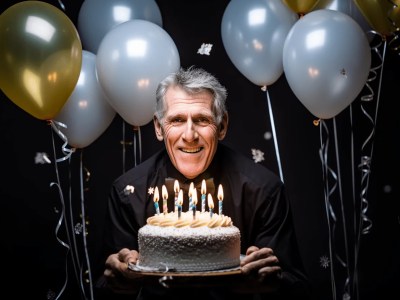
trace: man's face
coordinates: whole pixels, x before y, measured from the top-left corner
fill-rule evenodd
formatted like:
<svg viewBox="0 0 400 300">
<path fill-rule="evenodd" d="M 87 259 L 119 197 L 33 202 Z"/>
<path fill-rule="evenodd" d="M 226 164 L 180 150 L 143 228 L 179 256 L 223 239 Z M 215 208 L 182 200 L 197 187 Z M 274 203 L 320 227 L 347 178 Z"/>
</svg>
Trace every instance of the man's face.
<svg viewBox="0 0 400 300">
<path fill-rule="evenodd" d="M 223 139 L 226 133 L 227 123 L 227 116 L 224 117 L 222 124 L 218 127 L 214 120 L 212 109 L 212 95 L 207 92 L 200 93 L 195 95 L 188 95 L 178 87 L 170 87 L 167 92 L 165 98 L 167 107 L 164 119 L 164 124 L 163 128 L 155 117 L 154 121 L 157 138 L 161 141 L 163 138 L 171 161 L 177 170 L 187 178 L 191 179 L 196 177 L 207 169 L 213 158 L 217 148 L 218 139 Z"/>
</svg>

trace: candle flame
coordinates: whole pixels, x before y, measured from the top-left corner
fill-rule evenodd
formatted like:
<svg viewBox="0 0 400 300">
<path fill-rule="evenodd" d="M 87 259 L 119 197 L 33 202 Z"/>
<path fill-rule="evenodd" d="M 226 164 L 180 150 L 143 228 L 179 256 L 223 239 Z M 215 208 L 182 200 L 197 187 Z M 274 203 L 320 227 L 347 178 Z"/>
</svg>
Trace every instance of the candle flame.
<svg viewBox="0 0 400 300">
<path fill-rule="evenodd" d="M 221 201 L 222 201 L 224 197 L 223 188 L 222 190 L 222 185 L 220 184 L 218 188 L 218 200 Z"/>
<path fill-rule="evenodd" d="M 168 199 L 168 194 L 167 189 L 165 185 L 163 185 L 162 188 L 162 195 L 163 199 Z"/>
<path fill-rule="evenodd" d="M 159 200 L 159 191 L 157 185 L 155 188 L 153 200 L 155 201 L 153 202 L 158 202 Z"/>
<path fill-rule="evenodd" d="M 178 197 L 178 205 L 180 205 L 180 207 L 183 203 L 183 192 L 182 188 L 179 192 Z"/>
<path fill-rule="evenodd" d="M 192 195 L 194 187 L 194 184 L 195 183 L 191 182 L 189 187 L 188 196 L 191 197 L 192 197 Z"/>
<path fill-rule="evenodd" d="M 201 194 L 206 194 L 206 182 L 203 178 L 201 186 Z"/>
<path fill-rule="evenodd" d="M 208 197 L 208 206 L 211 210 L 212 209 L 214 208 L 214 202 L 211 194 L 209 192 Z"/>
<path fill-rule="evenodd" d="M 196 188 L 193 188 L 192 193 L 193 191 L 192 201 L 192 203 L 195 207 L 198 201 L 197 195 L 197 191 Z"/>
<path fill-rule="evenodd" d="M 174 190 L 177 194 L 179 192 L 179 188 L 180 189 L 178 180 L 175 180 L 174 185 Z"/>
</svg>

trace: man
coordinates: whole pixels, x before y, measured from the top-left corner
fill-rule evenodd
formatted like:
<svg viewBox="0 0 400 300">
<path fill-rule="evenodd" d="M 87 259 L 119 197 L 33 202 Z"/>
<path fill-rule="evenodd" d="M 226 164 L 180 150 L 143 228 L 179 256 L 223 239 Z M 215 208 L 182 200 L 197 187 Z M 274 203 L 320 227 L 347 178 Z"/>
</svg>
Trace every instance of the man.
<svg viewBox="0 0 400 300">
<path fill-rule="evenodd" d="M 275 286 L 274 293 L 269 292 L 268 299 L 282 299 L 287 296 L 296 296 L 296 300 L 307 295 L 307 284 L 294 234 L 289 203 L 285 197 L 283 184 L 274 173 L 218 142 L 224 139 L 228 126 L 228 115 L 225 104 L 227 96 L 226 90 L 215 77 L 202 69 L 192 67 L 187 69 L 182 69 L 164 79 L 159 85 L 156 93 L 157 103 L 154 119 L 155 132 L 158 140 L 165 142 L 165 148 L 141 164 L 119 177 L 113 184 L 109 199 L 109 223 L 106 227 L 106 243 L 109 253 L 115 253 L 108 256 L 104 276 L 112 290 L 123 293 L 129 290 L 139 292 L 139 298 L 154 299 L 156 293 L 164 299 L 170 294 L 176 300 L 183 290 L 170 290 L 159 286 L 141 288 L 141 274 L 127 268 L 129 262 L 135 264 L 138 258 L 138 249 L 137 236 L 139 228 L 145 225 L 148 217 L 154 215 L 152 196 L 148 192 L 148 187 L 161 186 L 172 178 L 176 179 L 184 185 L 193 182 L 198 185 L 205 178 L 214 183 L 214 187 L 220 184 L 224 187 L 224 214 L 231 217 L 235 226 L 241 230 L 241 253 L 246 254 L 241 261 L 241 270 L 244 278 L 242 287 L 238 286 L 217 290 L 207 289 L 208 296 L 201 295 L 200 291 L 185 291 L 184 298 L 221 299 L 235 292 L 254 292 L 271 291 L 271 285 Z M 173 200 L 169 199 L 168 203 L 173 206 Z M 170 206 L 169 211 L 174 209 Z"/>
</svg>

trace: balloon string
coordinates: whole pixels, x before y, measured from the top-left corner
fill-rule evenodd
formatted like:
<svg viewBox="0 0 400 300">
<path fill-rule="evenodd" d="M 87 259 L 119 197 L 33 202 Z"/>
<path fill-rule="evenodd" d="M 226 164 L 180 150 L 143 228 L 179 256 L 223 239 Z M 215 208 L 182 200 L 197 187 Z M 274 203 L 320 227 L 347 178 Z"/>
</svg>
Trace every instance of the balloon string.
<svg viewBox="0 0 400 300">
<path fill-rule="evenodd" d="M 333 210 L 329 199 L 332 191 L 329 191 L 328 174 L 329 169 L 327 159 L 327 155 L 329 140 L 329 133 L 326 125 L 324 120 L 320 120 L 320 139 L 321 147 L 320 145 L 319 155 L 321 160 L 322 172 L 322 178 L 324 183 L 324 192 L 325 206 L 327 218 L 328 231 L 329 254 L 331 263 L 330 268 L 332 294 L 333 300 L 336 300 L 336 291 L 335 276 L 333 260 L 333 235 L 336 219 L 336 217 Z M 323 141 L 323 128 L 326 133 L 326 142 Z M 333 222 L 332 227 L 330 219 L 332 218 Z"/>
<path fill-rule="evenodd" d="M 343 232 L 344 238 L 345 249 L 346 263 L 342 263 L 345 268 L 347 272 L 347 276 L 344 287 L 344 295 L 347 295 L 347 297 L 343 297 L 343 299 L 347 298 L 351 295 L 350 286 L 350 271 L 348 261 L 349 263 L 349 256 L 347 230 L 345 216 L 345 211 L 344 207 L 342 187 L 341 178 L 341 172 L 339 155 L 338 142 L 337 134 L 336 117 L 334 117 L 333 120 L 334 130 L 335 144 L 336 158 L 337 168 L 338 188 L 341 208 Z"/>
<path fill-rule="evenodd" d="M 361 155 L 361 161 L 358 167 L 361 172 L 361 190 L 360 194 L 361 198 L 359 210 L 360 214 L 359 218 L 354 217 L 355 224 L 354 225 L 355 234 L 354 263 L 354 274 L 353 287 L 358 299 L 358 263 L 360 248 L 360 242 L 361 234 L 368 234 L 372 226 L 372 222 L 367 215 L 369 203 L 366 196 L 368 191 L 368 180 L 371 170 L 371 161 L 373 145 L 371 147 L 371 152 L 370 156 L 365 155 Z M 363 152 L 368 143 L 372 142 L 372 139 L 375 133 L 375 126 L 377 118 L 379 95 L 376 106 L 375 115 L 375 120 L 370 116 L 365 108 L 364 109 L 363 103 L 369 102 L 373 100 L 375 94 L 369 83 L 376 80 L 378 71 L 381 68 L 381 77 L 379 85 L 381 85 L 382 74 L 383 70 L 383 56 L 380 54 L 379 49 L 382 45 L 383 38 L 378 45 L 373 46 L 371 50 L 375 52 L 381 62 L 378 66 L 371 68 L 369 77 L 366 83 L 365 87 L 369 90 L 369 94 L 361 96 L 361 110 L 370 123 L 372 128 L 370 133 L 363 143 L 361 148 Z M 355 188 L 353 183 L 353 195 L 354 211 L 356 212 Z M 355 166 L 353 152 L 354 154 L 354 148 L 352 151 L 352 166 Z M 371 31 L 371 33 L 381 36 L 378 33 Z M 353 182 L 355 181 L 355 176 L 353 172 Z M 355 144 L 352 138 L 352 146 Z M 365 226 L 363 229 L 363 223 Z M 357 218 L 358 220 L 358 226 L 357 223 Z"/>
<path fill-rule="evenodd" d="M 65 6 L 61 0 L 58 0 L 58 2 L 63 11 L 65 11 Z"/>
<path fill-rule="evenodd" d="M 368 234 L 372 225 L 372 221 L 367 217 L 368 205 L 367 195 L 369 184 L 369 178 L 371 171 L 371 164 L 374 146 L 373 139 L 377 122 L 379 103 L 382 83 L 383 73 L 384 59 L 386 51 L 386 40 L 383 40 L 383 43 L 371 48 L 377 55 L 381 62 L 377 67 L 371 69 L 371 71 L 374 76 L 368 79 L 366 85 L 370 89 L 370 94 L 361 97 L 361 108 L 364 115 L 371 122 L 371 131 L 369 135 L 362 145 L 361 152 L 362 152 L 361 161 L 358 167 L 361 172 L 361 206 L 360 210 L 361 214 L 360 223 L 360 234 Z M 375 109 L 375 115 L 373 119 L 364 107 L 363 102 L 371 102 L 374 98 L 374 92 L 371 88 L 368 83 L 376 79 L 377 77 L 377 73 L 380 68 L 379 77 L 378 90 Z M 366 147 L 370 144 L 370 151 L 369 155 L 363 155 L 363 153 L 367 152 Z M 379 49 L 383 44 L 383 52 L 381 54 Z"/>
<path fill-rule="evenodd" d="M 71 254 L 75 273 L 75 277 L 79 284 L 79 271 L 81 263 L 80 262 L 79 257 L 79 253 L 77 248 L 77 244 L 75 236 L 74 223 L 73 217 L 72 196 L 72 186 L 71 181 L 72 183 L 71 174 L 71 157 L 69 160 L 69 190 L 69 206 L 70 228 L 72 235 L 72 239 L 73 243 L 71 244 L 73 247 L 73 251 Z"/>
<path fill-rule="evenodd" d="M 62 146 L 62 151 L 65 156 L 56 160 L 56 162 L 61 162 L 66 160 L 69 159 L 73 152 L 77 149 L 73 148 L 67 148 L 68 142 L 68 141 L 67 137 L 63 134 L 59 128 L 59 126 L 65 128 L 68 126 L 63 123 L 53 120 L 48 120 L 49 124 L 51 125 L 54 130 L 58 135 L 64 142 L 64 143 Z"/>
<path fill-rule="evenodd" d="M 275 152 L 276 154 L 279 171 L 281 181 L 284 182 L 283 174 L 281 165 L 281 161 L 280 157 L 278 144 L 276 134 L 274 118 L 273 114 L 272 107 L 268 91 L 265 86 L 264 90 L 266 91 L 267 101 L 270 119 L 272 131 L 273 131 L 273 136 L 275 148 Z"/>
<path fill-rule="evenodd" d="M 139 153 L 139 164 L 142 160 L 142 150 L 141 137 L 141 133 L 140 126 L 134 126 L 134 163 L 135 167 L 138 163 L 137 160 L 137 145 L 138 143 Z"/>
<path fill-rule="evenodd" d="M 351 139 L 351 167 L 352 189 L 352 201 L 353 205 L 352 209 L 353 213 L 353 228 L 354 232 L 353 232 L 355 238 L 358 231 L 357 228 L 358 220 L 356 208 L 357 207 L 356 200 L 355 176 L 355 155 L 354 142 L 353 119 L 353 109 L 351 103 L 349 107 L 350 109 L 350 116 L 349 114 L 350 119 Z M 355 299 L 359 299 L 358 278 L 358 260 L 359 244 L 356 237 L 355 239 L 354 248 L 354 260 L 355 258 L 353 273 L 353 291 L 355 295 Z"/>
<path fill-rule="evenodd" d="M 86 235 L 87 235 L 86 225 L 85 202 L 84 194 L 83 173 L 83 151 L 81 151 L 80 160 L 80 175 L 81 209 L 81 214 L 82 230 L 82 234 L 84 249 L 85 257 L 88 270 L 89 283 L 90 291 L 90 299 L 94 299 L 93 292 L 93 284 L 91 272 L 90 262 L 87 243 Z M 81 276 L 81 278 L 81 288 L 84 295 L 86 300 L 85 290 L 83 284 L 83 280 Z M 86 183 L 90 178 L 90 171 L 85 173 L 89 176 L 86 180 Z M 81 275 L 84 273 L 81 270 Z"/>
<path fill-rule="evenodd" d="M 142 142 L 141 133 L 141 129 L 142 128 L 138 127 L 138 132 L 139 148 L 139 158 L 140 160 L 138 161 L 142 162 Z"/>
<path fill-rule="evenodd" d="M 62 224 L 65 219 L 65 204 L 63 194 L 61 187 L 58 169 L 57 162 L 53 165 L 55 165 L 55 170 L 57 182 L 51 182 L 49 187 L 56 186 L 58 189 L 62 209 L 61 212 L 60 217 L 56 226 L 55 232 L 55 236 L 57 240 L 61 245 L 67 249 L 66 253 L 65 262 L 65 281 L 63 286 L 55 299 L 59 299 L 64 292 L 67 285 L 68 279 L 68 263 L 67 259 L 70 251 L 70 237 L 67 229 L 66 232 L 68 243 L 64 242 L 59 236 L 59 231 Z M 52 131 L 51 138 L 52 136 L 53 156 L 56 161 L 56 157 L 55 144 L 53 131 Z"/>
<path fill-rule="evenodd" d="M 133 143 L 134 149 L 134 166 L 138 165 L 137 164 L 137 160 L 136 145 L 137 144 L 136 137 L 136 131 L 134 127 L 133 137 L 134 141 Z"/>
<path fill-rule="evenodd" d="M 125 132 L 125 122 L 126 121 L 122 120 L 122 142 L 121 140 L 122 147 L 122 172 L 125 173 L 125 168 L 126 150 Z"/>
<path fill-rule="evenodd" d="M 358 167 L 361 172 L 361 189 L 360 198 L 361 198 L 359 211 L 360 215 L 358 219 L 358 226 L 357 223 L 357 217 L 354 218 L 355 222 L 354 226 L 355 234 L 355 240 L 354 257 L 355 261 L 354 266 L 354 275 L 353 286 L 358 300 L 358 268 L 360 245 L 360 240 L 361 234 L 368 234 L 370 229 L 372 226 L 372 222 L 367 215 L 369 203 L 366 196 L 368 191 L 368 179 L 370 174 L 372 153 L 373 151 L 373 144 L 372 144 L 370 156 L 365 155 L 361 155 L 361 161 Z M 372 129 L 367 138 L 362 145 L 362 153 L 369 142 L 373 143 L 372 139 L 375 133 L 375 128 L 377 117 L 378 105 L 380 90 L 379 90 L 375 113 L 375 120 L 370 116 L 364 107 L 363 103 L 372 101 L 374 98 L 374 92 L 369 83 L 377 78 L 377 71 L 381 69 L 380 73 L 381 77 L 379 85 L 380 87 L 383 70 L 383 58 L 386 54 L 381 55 L 379 49 L 383 43 L 380 43 L 371 49 L 376 53 L 381 62 L 377 67 L 371 68 L 369 77 L 367 81 L 366 86 L 370 93 L 361 97 L 361 110 L 370 123 L 371 123 Z M 353 199 L 354 207 L 356 206 L 355 195 L 355 188 L 353 183 Z M 354 156 L 352 156 L 352 164 L 354 167 Z M 352 140 L 352 146 L 354 145 L 353 138 Z M 352 155 L 355 152 L 352 149 Z M 353 175 L 353 181 L 354 183 L 354 173 Z M 386 47 L 384 43 L 384 50 Z M 355 207 L 353 211 L 356 211 Z M 363 223 L 365 226 L 363 229 Z"/>
</svg>

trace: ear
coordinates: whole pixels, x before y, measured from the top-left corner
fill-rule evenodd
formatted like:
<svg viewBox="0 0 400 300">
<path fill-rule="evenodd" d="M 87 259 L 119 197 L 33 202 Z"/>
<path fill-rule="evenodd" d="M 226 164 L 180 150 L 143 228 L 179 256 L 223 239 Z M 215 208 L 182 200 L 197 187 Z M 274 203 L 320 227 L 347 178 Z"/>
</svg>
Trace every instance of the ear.
<svg viewBox="0 0 400 300">
<path fill-rule="evenodd" d="M 225 137 L 227 132 L 228 126 L 228 115 L 226 112 L 223 117 L 222 121 L 219 126 L 219 130 L 218 137 L 219 140 L 223 140 Z"/>
<path fill-rule="evenodd" d="M 153 118 L 153 120 L 155 131 L 156 136 L 159 141 L 163 141 L 163 130 L 161 125 L 159 121 L 155 115 Z"/>
</svg>

